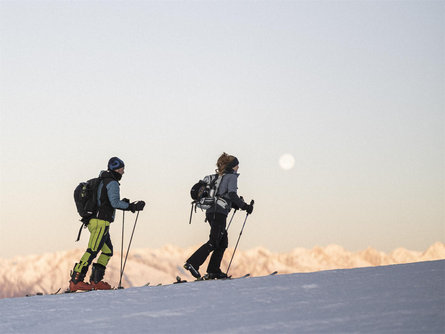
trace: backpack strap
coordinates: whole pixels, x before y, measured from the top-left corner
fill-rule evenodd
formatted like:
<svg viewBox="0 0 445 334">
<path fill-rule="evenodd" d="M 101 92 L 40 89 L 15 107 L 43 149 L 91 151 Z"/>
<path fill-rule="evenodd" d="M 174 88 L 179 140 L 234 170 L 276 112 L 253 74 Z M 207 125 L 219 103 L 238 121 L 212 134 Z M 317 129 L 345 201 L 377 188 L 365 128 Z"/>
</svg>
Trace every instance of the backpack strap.
<svg viewBox="0 0 445 334">
<path fill-rule="evenodd" d="M 216 216 L 216 210 L 217 202 L 219 198 L 218 193 L 219 187 L 225 174 L 224 173 L 221 175 L 218 174 L 218 177 L 216 181 L 215 182 L 215 186 L 214 201 L 214 205 L 215 207 L 213 215 L 215 217 L 213 217 L 215 220 Z M 206 219 L 207 221 L 207 218 Z"/>
<path fill-rule="evenodd" d="M 220 175 L 218 174 L 217 180 L 215 182 L 215 195 L 214 193 L 215 200 L 218 196 L 218 193 L 219 187 L 225 174 Z M 216 200 L 215 201 L 216 203 Z"/>
<path fill-rule="evenodd" d="M 80 239 L 81 234 L 82 230 L 82 228 L 86 228 L 87 226 L 89 224 L 82 221 L 82 225 L 80 226 L 77 238 L 75 242 L 78 242 Z"/>
</svg>

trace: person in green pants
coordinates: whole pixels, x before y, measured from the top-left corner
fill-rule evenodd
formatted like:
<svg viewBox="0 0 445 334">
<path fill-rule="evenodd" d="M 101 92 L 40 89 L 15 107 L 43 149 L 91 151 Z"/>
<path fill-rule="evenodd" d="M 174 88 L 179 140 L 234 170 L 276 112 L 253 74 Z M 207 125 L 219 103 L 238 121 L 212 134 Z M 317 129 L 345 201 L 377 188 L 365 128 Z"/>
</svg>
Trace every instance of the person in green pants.
<svg viewBox="0 0 445 334">
<path fill-rule="evenodd" d="M 69 290 L 73 292 L 79 290 L 88 291 L 93 289 L 98 290 L 106 290 L 111 289 L 110 284 L 103 281 L 106 267 L 113 253 L 113 247 L 109 233 L 110 225 L 115 219 L 115 209 L 125 210 L 129 210 L 133 212 L 143 210 L 145 204 L 144 200 L 131 203 L 126 199 L 120 199 L 120 192 L 119 183 L 124 173 L 125 165 L 123 161 L 116 157 L 112 157 L 108 163 L 108 170 L 100 173 L 99 177 L 101 181 L 98 188 L 98 209 L 96 217 L 90 219 L 87 227 L 90 233 L 88 248 L 78 263 L 75 264 L 71 274 Z M 100 251 L 100 255 L 96 263 L 93 264 L 90 279 L 90 283 L 83 282 L 91 262 L 95 259 Z"/>
</svg>

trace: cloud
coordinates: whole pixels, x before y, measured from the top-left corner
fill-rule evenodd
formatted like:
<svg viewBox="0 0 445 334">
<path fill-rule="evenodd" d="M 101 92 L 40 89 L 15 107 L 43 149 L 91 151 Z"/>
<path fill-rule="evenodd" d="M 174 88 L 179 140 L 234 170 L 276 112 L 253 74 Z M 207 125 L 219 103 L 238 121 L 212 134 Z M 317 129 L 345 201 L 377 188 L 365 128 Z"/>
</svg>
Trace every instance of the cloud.
<svg viewBox="0 0 445 334">
<path fill-rule="evenodd" d="M 281 274 L 362 267 L 385 265 L 445 259 L 445 244 L 437 242 L 423 252 L 411 251 L 400 247 L 389 254 L 370 248 L 357 252 L 351 252 L 338 245 L 331 245 L 324 247 L 316 247 L 312 249 L 297 248 L 288 253 L 272 253 L 267 249 L 260 247 L 244 251 L 238 250 L 231 266 L 230 274 L 237 276 L 248 273 L 254 276 L 266 275 L 276 270 Z M 84 250 L 79 249 L 6 259 L 0 259 L 0 265 L 2 269 L 0 276 L 0 298 L 21 296 L 38 292 L 49 293 L 67 289 L 70 276 L 70 271 L 82 255 Z M 177 275 L 188 280 L 193 278 L 180 267 L 196 248 L 189 248 L 185 249 L 170 245 L 157 249 L 140 249 L 132 251 L 128 257 L 122 284 L 124 287 L 141 286 L 148 283 L 152 285 L 172 283 Z M 119 281 L 120 263 L 120 254 L 116 253 L 110 261 L 106 271 L 105 280 L 116 287 Z M 226 270 L 234 249 L 227 249 L 221 267 L 222 271 Z M 205 262 L 201 269 L 201 273 L 205 272 L 207 264 Z"/>
</svg>

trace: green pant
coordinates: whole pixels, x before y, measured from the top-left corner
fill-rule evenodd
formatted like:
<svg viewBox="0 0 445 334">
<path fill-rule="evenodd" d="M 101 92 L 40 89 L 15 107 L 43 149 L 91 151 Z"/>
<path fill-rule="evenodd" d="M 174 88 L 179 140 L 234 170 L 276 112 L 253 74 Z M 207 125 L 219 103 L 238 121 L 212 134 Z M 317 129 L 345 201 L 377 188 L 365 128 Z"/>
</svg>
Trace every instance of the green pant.
<svg viewBox="0 0 445 334">
<path fill-rule="evenodd" d="M 101 250 L 101 254 L 96 262 L 106 267 L 110 259 L 113 254 L 113 247 L 111 241 L 109 232 L 110 222 L 98 219 L 91 219 L 88 225 L 88 229 L 91 233 L 89 239 L 88 248 L 80 260 L 79 263 L 75 266 L 74 271 L 79 272 L 86 272 L 88 267 Z"/>
</svg>

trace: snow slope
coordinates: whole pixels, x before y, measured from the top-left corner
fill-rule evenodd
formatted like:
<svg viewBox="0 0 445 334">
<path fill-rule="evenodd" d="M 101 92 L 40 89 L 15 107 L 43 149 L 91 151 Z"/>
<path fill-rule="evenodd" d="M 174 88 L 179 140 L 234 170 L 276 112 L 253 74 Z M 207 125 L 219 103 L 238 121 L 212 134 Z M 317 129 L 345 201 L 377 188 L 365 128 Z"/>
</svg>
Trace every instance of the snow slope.
<svg viewBox="0 0 445 334">
<path fill-rule="evenodd" d="M 261 333 L 445 333 L 445 260 L 397 265 L 248 278 L 225 281 L 207 281 L 163 286 L 131 288 L 123 290 L 14 298 L 0 299 L 0 333 L 31 333 L 35 334 L 62 333 Z"/>
<path fill-rule="evenodd" d="M 281 274 L 336 269 L 342 269 L 427 261 L 445 259 L 445 245 L 438 241 L 423 252 L 411 251 L 403 248 L 399 248 L 390 253 L 386 254 L 371 248 L 355 253 L 348 251 L 337 245 L 330 245 L 326 247 L 316 247 L 312 249 L 297 248 L 288 253 L 273 253 L 266 249 L 260 247 L 246 251 L 238 250 L 231 267 L 230 274 L 241 275 L 248 272 L 255 276 L 262 276 L 276 270 Z M 9 259 L 0 259 L 0 298 L 25 296 L 27 294 L 39 292 L 53 292 L 60 288 L 66 288 L 68 284 L 70 271 L 75 263 L 82 256 L 84 249 L 80 248 L 75 250 L 20 257 Z M 196 250 L 197 246 L 185 249 L 169 245 L 158 249 L 137 249 L 131 251 L 126 265 L 123 283 L 124 287 L 141 286 L 148 282 L 155 284 L 172 282 L 177 274 L 184 275 L 186 279 L 191 279 L 190 275 L 182 273 L 178 269 L 191 254 Z M 119 281 L 120 253 L 116 252 L 108 265 L 105 278 L 112 285 L 117 286 Z M 225 270 L 228 266 L 233 249 L 227 249 L 221 268 Z M 201 270 L 205 271 L 206 263 Z"/>
</svg>

